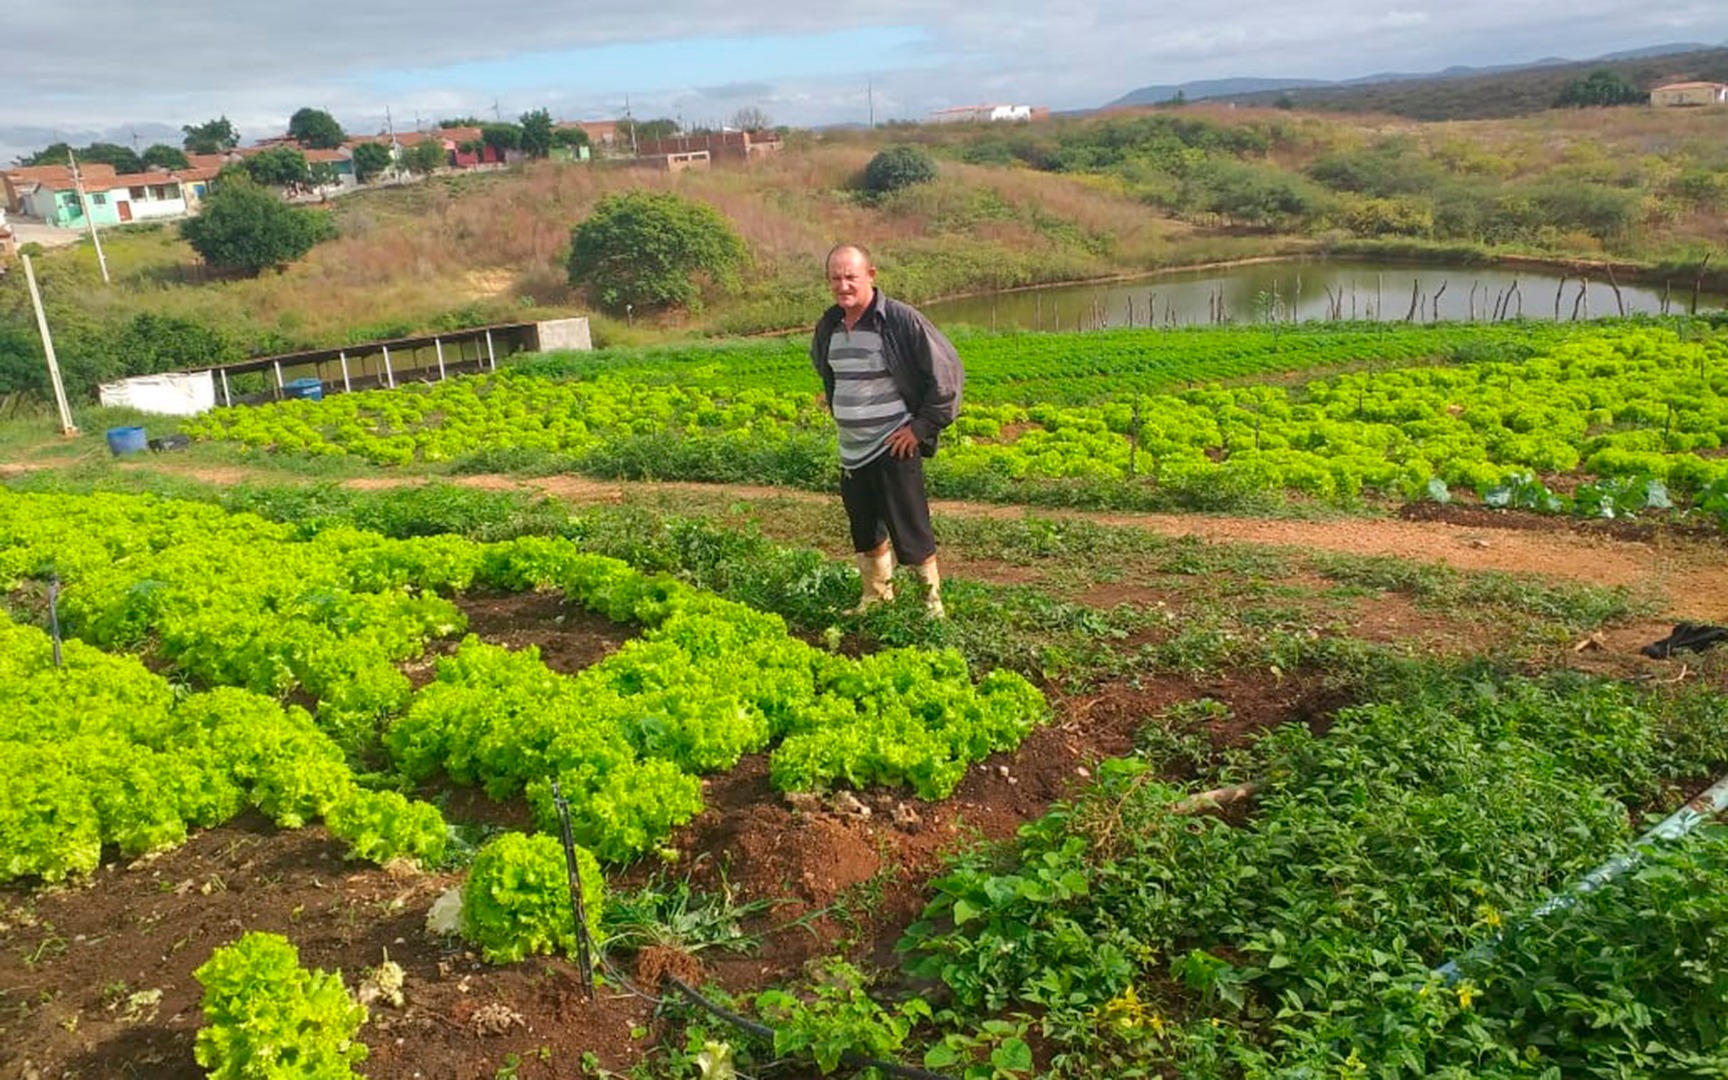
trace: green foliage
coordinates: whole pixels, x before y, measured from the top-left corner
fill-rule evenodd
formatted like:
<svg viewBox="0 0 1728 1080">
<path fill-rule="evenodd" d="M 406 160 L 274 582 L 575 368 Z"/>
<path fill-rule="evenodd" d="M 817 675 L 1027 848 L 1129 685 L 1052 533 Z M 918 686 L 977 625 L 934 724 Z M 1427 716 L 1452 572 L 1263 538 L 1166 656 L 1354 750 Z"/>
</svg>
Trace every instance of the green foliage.
<svg viewBox="0 0 1728 1080">
<path fill-rule="evenodd" d="M 80 165 L 103 164 L 111 166 L 117 174 L 129 174 L 143 171 L 144 165 L 138 154 L 130 148 L 118 144 L 97 142 L 72 151 Z M 24 165 L 67 165 L 69 145 L 60 141 L 22 160 Z"/>
<path fill-rule="evenodd" d="M 185 136 L 183 147 L 187 153 L 208 154 L 225 153 L 234 149 L 240 141 L 240 135 L 225 115 L 198 125 L 185 125 L 182 129 Z"/>
<path fill-rule="evenodd" d="M 532 158 L 545 158 L 554 144 L 554 125 L 552 117 L 545 108 L 522 113 L 519 118 L 520 132 L 519 145 L 524 154 Z"/>
<path fill-rule="evenodd" d="M 355 145 L 352 152 L 352 159 L 357 181 L 363 183 L 368 182 L 392 166 L 392 153 L 389 147 L 375 142 L 363 142 Z"/>
<path fill-rule="evenodd" d="M 291 116 L 287 129 L 287 135 L 305 148 L 330 150 L 340 147 L 347 137 L 341 126 L 329 112 L 309 107 L 302 107 Z"/>
<path fill-rule="evenodd" d="M 938 174 L 936 162 L 926 150 L 914 145 L 902 144 L 887 147 L 873 156 L 865 168 L 862 181 L 863 189 L 871 195 L 879 196 L 935 180 Z"/>
<path fill-rule="evenodd" d="M 205 199 L 200 214 L 181 223 L 181 234 L 199 255 L 213 266 L 255 275 L 266 268 L 281 268 L 305 255 L 318 242 L 334 234 L 330 220 L 310 210 L 287 205 L 270 190 L 239 178 L 227 178 Z"/>
<path fill-rule="evenodd" d="M 738 272 L 749 256 L 746 247 L 731 225 L 714 207 L 671 193 L 640 189 L 607 196 L 597 204 L 591 214 L 572 229 L 568 270 L 570 283 L 587 287 L 594 299 L 608 311 L 622 312 L 631 307 L 645 311 L 677 306 L 694 307 L 700 303 L 699 275 L 724 288 L 735 285 Z"/>
<path fill-rule="evenodd" d="M 523 129 L 516 124 L 504 123 L 485 123 L 480 126 L 482 143 L 493 150 L 501 160 L 508 151 L 522 148 Z"/>
<path fill-rule="evenodd" d="M 193 975 L 205 989 L 201 1003 L 206 1021 L 196 1037 L 195 1058 L 213 1080 L 338 1080 L 359 1075 L 351 1066 L 369 1056 L 366 1046 L 355 1037 L 368 1018 L 367 1009 L 349 997 L 340 974 L 300 968 L 298 951 L 286 938 L 274 933 L 249 932 L 231 945 L 219 947 Z"/>
<path fill-rule="evenodd" d="M 0 396 L 21 392 L 42 394 L 48 391 L 47 368 L 39 337 L 33 328 L 0 320 Z"/>
<path fill-rule="evenodd" d="M 1598 69 L 1583 77 L 1568 83 L 1555 101 L 1556 107 L 1600 107 L 1643 104 L 1648 98 L 1621 73 L 1612 69 Z"/>
<path fill-rule="evenodd" d="M 427 138 L 402 151 L 401 166 L 409 172 L 418 175 L 427 175 L 440 168 L 446 167 L 449 163 L 449 153 L 439 139 Z"/>
<path fill-rule="evenodd" d="M 164 144 L 155 144 L 145 149 L 141 157 L 141 162 L 146 168 L 155 167 L 171 169 L 183 169 L 188 167 L 189 163 L 185 155 L 180 149 Z"/>
<path fill-rule="evenodd" d="M 117 348 L 126 365 L 123 374 L 128 376 L 160 372 L 204 368 L 241 359 L 243 354 L 239 347 L 223 333 L 192 320 L 176 316 L 139 313 L 127 323 L 119 336 Z"/>
<path fill-rule="evenodd" d="M 576 956 L 577 942 L 566 857 L 559 842 L 551 836 L 509 832 L 489 840 L 476 855 L 463 888 L 462 933 L 465 940 L 478 947 L 487 962 L 512 964 L 534 954 Z M 605 885 L 594 857 L 582 848 L 575 849 L 589 933 L 598 941 Z"/>
<path fill-rule="evenodd" d="M 246 157 L 240 166 L 255 184 L 266 187 L 287 187 L 306 183 L 309 179 L 309 168 L 304 152 L 295 147 L 277 146 Z"/>
<path fill-rule="evenodd" d="M 808 1001 L 782 990 L 771 990 L 758 994 L 754 1002 L 761 1017 L 775 1027 L 774 1050 L 778 1057 L 809 1055 L 824 1076 L 841 1068 L 849 1055 L 869 1059 L 891 1059 L 901 1050 L 917 1021 L 932 1019 L 932 1009 L 922 998 L 913 998 L 889 1009 L 870 998 L 866 991 L 867 981 L 861 972 L 842 959 L 828 958 Z"/>
<path fill-rule="evenodd" d="M 676 136 L 681 128 L 675 119 L 662 117 L 643 121 L 624 120 L 618 121 L 618 132 L 627 141 L 633 133 L 638 143 L 666 139 Z"/>
<path fill-rule="evenodd" d="M 1465 670 L 1411 668 L 1387 673 L 1378 704 L 1344 710 L 1324 738 L 1297 724 L 1276 730 L 1255 746 L 1244 771 L 1264 782 L 1253 815 L 1241 825 L 1181 813 L 1182 788 L 1157 781 L 1145 762 L 1106 762 L 1094 790 L 1022 829 L 1012 852 L 968 854 L 934 884 L 938 897 L 904 941 L 914 973 L 944 980 L 964 1017 L 1020 1006 L 1041 1013 L 1056 1075 L 1125 1075 L 1159 1061 L 1180 1074 L 1207 1074 L 1223 1060 L 1254 1076 L 1361 1060 L 1388 1076 L 1512 1076 L 1523 1062 L 1566 1075 L 1628 1075 L 1616 1067 L 1722 1054 L 1715 922 L 1718 852 L 1678 873 L 1667 858 L 1624 883 L 1637 894 L 1588 902 L 1504 938 L 1504 962 L 1473 952 L 1465 983 L 1448 990 L 1428 969 L 1517 924 L 1516 917 L 1626 843 L 1626 803 L 1642 805 L 1686 764 L 1659 751 L 1676 722 L 1705 737 L 1721 729 L 1721 704 L 1700 715 L 1696 693 L 1669 702 L 1663 693 L 1566 675 L 1532 682 Z M 1226 778 L 1202 773 L 1196 785 L 1210 787 Z"/>
</svg>

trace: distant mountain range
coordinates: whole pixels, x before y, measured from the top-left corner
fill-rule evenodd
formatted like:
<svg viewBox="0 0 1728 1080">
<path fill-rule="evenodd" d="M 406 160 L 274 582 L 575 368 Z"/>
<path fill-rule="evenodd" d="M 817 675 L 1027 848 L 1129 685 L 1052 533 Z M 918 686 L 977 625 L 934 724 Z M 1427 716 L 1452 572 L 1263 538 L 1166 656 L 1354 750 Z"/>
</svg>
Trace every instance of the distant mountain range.
<svg viewBox="0 0 1728 1080">
<path fill-rule="evenodd" d="M 1417 73 L 1379 73 L 1346 80 L 1241 77 L 1193 81 L 1181 84 L 1151 85 L 1138 88 L 1107 104 L 1104 108 L 1157 104 L 1174 100 L 1179 94 L 1185 101 L 1239 97 L 1244 95 L 1277 93 L 1286 90 L 1351 87 L 1402 82 L 1459 79 L 1583 63 L 1608 63 L 1706 51 L 1721 47 L 1698 43 L 1669 43 L 1607 54 L 1583 61 L 1554 57 L 1518 64 L 1479 67 L 1453 66 L 1437 72 Z"/>
</svg>

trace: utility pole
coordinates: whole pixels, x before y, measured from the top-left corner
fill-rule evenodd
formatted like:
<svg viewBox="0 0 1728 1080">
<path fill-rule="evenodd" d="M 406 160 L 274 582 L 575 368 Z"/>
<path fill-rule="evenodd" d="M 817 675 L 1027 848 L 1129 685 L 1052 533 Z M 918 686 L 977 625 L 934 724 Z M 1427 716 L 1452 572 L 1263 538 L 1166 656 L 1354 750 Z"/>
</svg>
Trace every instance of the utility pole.
<svg viewBox="0 0 1728 1080">
<path fill-rule="evenodd" d="M 501 112 L 499 104 L 499 100 L 495 96 L 494 107 L 495 121 L 501 123 Z"/>
<path fill-rule="evenodd" d="M 90 234 L 98 259 L 104 284 L 112 284 L 99 238 L 96 224 L 89 208 L 78 167 L 72 150 L 68 146 L 68 155 L 69 167 L 74 184 L 81 211 L 86 218 Z"/>
<path fill-rule="evenodd" d="M 63 435 L 71 436 L 77 434 L 78 430 L 72 421 L 40 293 L 34 273 L 31 256 L 25 253 L 21 258 L 24 265 L 28 290 L 33 304 L 62 427 Z"/>
<path fill-rule="evenodd" d="M 873 80 L 867 80 L 867 98 L 868 104 L 869 126 L 872 131 L 875 127 L 874 114 L 873 85 Z"/>
<path fill-rule="evenodd" d="M 625 117 L 630 134 L 631 142 L 631 154 L 633 158 L 639 156 L 636 131 L 636 127 L 631 114 L 628 94 L 626 95 L 625 104 Z"/>
</svg>

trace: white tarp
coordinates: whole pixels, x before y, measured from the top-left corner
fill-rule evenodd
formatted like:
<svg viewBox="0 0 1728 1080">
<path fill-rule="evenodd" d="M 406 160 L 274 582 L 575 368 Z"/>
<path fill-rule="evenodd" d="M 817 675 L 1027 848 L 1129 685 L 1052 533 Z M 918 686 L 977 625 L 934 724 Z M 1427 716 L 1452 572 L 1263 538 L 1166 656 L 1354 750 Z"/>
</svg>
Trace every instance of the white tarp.
<svg viewBox="0 0 1728 1080">
<path fill-rule="evenodd" d="M 186 416 L 198 414 L 215 407 L 214 383 L 210 371 L 190 373 L 164 373 L 137 377 L 99 385 L 99 401 L 102 406 L 126 407 L 153 414 Z"/>
</svg>

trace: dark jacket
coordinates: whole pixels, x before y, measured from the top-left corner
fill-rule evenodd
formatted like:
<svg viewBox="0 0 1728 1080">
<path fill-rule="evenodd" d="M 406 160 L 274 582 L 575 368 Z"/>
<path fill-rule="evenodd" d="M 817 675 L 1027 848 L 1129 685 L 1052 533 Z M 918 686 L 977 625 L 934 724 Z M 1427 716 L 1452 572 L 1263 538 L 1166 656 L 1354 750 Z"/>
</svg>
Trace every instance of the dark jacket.
<svg viewBox="0 0 1728 1080">
<path fill-rule="evenodd" d="M 879 288 L 857 325 L 880 332 L 887 369 L 912 417 L 910 425 L 919 442 L 922 457 L 934 456 L 940 431 L 955 420 L 960 407 L 964 375 L 961 361 L 953 345 L 927 318 L 908 304 L 889 298 Z M 828 402 L 833 400 L 836 377 L 826 358 L 832 333 L 843 324 L 843 310 L 837 305 L 831 306 L 817 323 L 810 348 L 811 359 L 822 381 Z"/>
</svg>

